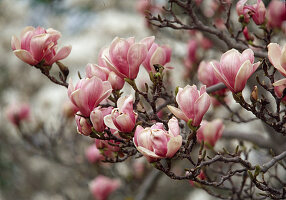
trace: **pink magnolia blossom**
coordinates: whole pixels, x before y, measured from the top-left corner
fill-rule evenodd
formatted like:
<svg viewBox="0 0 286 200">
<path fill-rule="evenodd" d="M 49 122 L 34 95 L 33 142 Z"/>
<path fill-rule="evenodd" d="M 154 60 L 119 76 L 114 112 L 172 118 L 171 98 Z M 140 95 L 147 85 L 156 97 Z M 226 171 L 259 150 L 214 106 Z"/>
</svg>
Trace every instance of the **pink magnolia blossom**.
<svg viewBox="0 0 286 200">
<path fill-rule="evenodd" d="M 56 53 L 57 47 L 57 41 L 61 36 L 60 32 L 50 28 L 47 30 L 41 27 L 33 28 L 35 27 L 27 26 L 22 32 L 19 40 L 16 36 L 12 36 L 11 42 L 11 46 L 15 55 L 20 59 L 25 62 L 31 65 L 36 65 L 43 61 L 44 61 L 43 65 L 52 65 L 55 61 L 61 60 L 65 58 L 70 54 L 71 50 L 71 46 L 66 46 L 62 48 Z"/>
<path fill-rule="evenodd" d="M 89 188 L 95 200 L 107 200 L 111 193 L 118 189 L 119 188 L 121 184 L 119 180 L 111 179 L 107 177 L 100 175 L 93 180 L 89 183 Z"/>
<path fill-rule="evenodd" d="M 77 132 L 80 134 L 84 134 L 82 135 L 89 136 L 91 134 L 92 130 L 92 125 L 88 118 L 83 117 L 81 112 L 77 112 L 75 116 L 76 123 L 77 127 Z"/>
<path fill-rule="evenodd" d="M 173 117 L 168 123 L 169 131 L 165 131 L 163 123 L 157 123 L 152 126 L 144 129 L 140 124 L 136 129 L 133 140 L 137 150 L 145 156 L 150 163 L 158 159 L 163 158 L 169 158 L 173 157 L 175 153 L 179 150 L 182 144 L 182 137 L 180 134 L 180 130 L 179 125 L 177 119 Z"/>
<path fill-rule="evenodd" d="M 249 23 L 250 19 L 249 10 L 245 8 L 245 3 L 246 5 L 247 0 L 239 0 L 236 5 L 236 9 L 238 16 L 243 16 L 244 18 L 244 22 Z"/>
<path fill-rule="evenodd" d="M 158 44 L 154 43 L 153 43 L 147 54 L 147 56 L 143 63 L 142 63 L 145 68 L 148 72 L 152 71 L 154 73 L 156 72 L 153 66 L 153 65 L 158 64 L 162 65 L 163 66 L 168 63 L 170 62 L 170 61 L 172 50 L 170 47 L 166 46 L 159 46 Z"/>
<path fill-rule="evenodd" d="M 6 110 L 6 115 L 10 122 L 14 124 L 15 126 L 19 126 L 22 121 L 28 119 L 30 115 L 30 106 L 28 104 L 22 103 L 16 103 L 9 105 Z"/>
<path fill-rule="evenodd" d="M 197 60 L 197 53 L 198 47 L 199 49 L 198 42 L 195 40 L 189 40 L 187 47 L 188 57 L 188 59 L 192 62 L 198 61 Z"/>
<path fill-rule="evenodd" d="M 138 74 L 140 66 L 146 58 L 148 51 L 151 47 L 154 41 L 154 36 L 142 39 L 139 43 L 135 43 L 135 38 L 131 37 L 126 39 L 116 37 L 112 42 L 108 50 L 108 54 L 106 51 L 102 55 L 105 60 L 107 65 L 110 70 L 115 72 L 119 77 L 124 78 L 135 79 Z"/>
<path fill-rule="evenodd" d="M 243 34 L 246 40 L 249 41 L 253 41 L 254 39 L 253 35 L 250 34 L 247 27 L 246 26 L 243 30 Z"/>
<path fill-rule="evenodd" d="M 284 76 L 286 77 L 286 43 L 282 49 L 281 49 L 280 45 L 276 43 L 270 43 L 268 46 L 268 57 L 273 66 Z"/>
<path fill-rule="evenodd" d="M 251 16 L 256 25 L 260 25 L 264 23 L 265 21 L 266 9 L 264 4 L 262 0 L 257 0 L 257 3 L 252 5 L 246 5 L 244 4 L 248 1 L 242 0 L 240 0 L 237 4 L 237 11 L 239 15 L 244 15 L 245 19 L 248 24 L 249 20 L 250 15 Z M 242 9 L 242 14 L 241 12 Z"/>
<path fill-rule="evenodd" d="M 110 114 L 113 108 L 114 107 L 100 108 L 102 107 L 97 107 L 91 112 L 90 117 L 90 119 L 92 123 L 94 129 L 98 132 L 103 132 L 106 127 L 104 123 L 104 117 Z"/>
<path fill-rule="evenodd" d="M 267 13 L 268 22 L 271 27 L 276 28 L 281 28 L 282 24 L 286 21 L 286 9 L 285 2 L 277 0 L 272 0 L 269 4 L 268 6 Z"/>
<path fill-rule="evenodd" d="M 198 88 L 194 85 L 192 86 L 188 85 L 183 88 L 179 88 L 179 90 L 176 97 L 176 101 L 178 104 L 179 108 L 177 108 L 173 106 L 168 105 L 169 110 L 177 117 L 187 122 L 191 119 L 192 121 L 192 126 L 199 126 L 204 115 L 207 111 L 209 107 L 211 102 L 210 97 L 206 92 L 206 86 L 202 86 L 200 90 L 200 91 L 196 89 Z"/>
<path fill-rule="evenodd" d="M 198 68 L 198 78 L 200 82 L 204 84 L 208 87 L 215 85 L 221 82 L 215 75 L 214 70 L 211 63 L 212 62 L 213 64 L 218 66 L 219 64 L 219 62 L 215 60 L 213 60 L 209 62 L 203 61 L 201 62 Z M 214 94 L 223 95 L 225 94 L 226 90 L 227 89 L 223 89 L 214 93 Z"/>
<path fill-rule="evenodd" d="M 95 163 L 100 161 L 104 159 L 104 157 L 100 152 L 100 151 L 96 146 L 96 144 L 94 144 L 90 145 L 87 149 L 86 148 L 85 155 L 87 159 L 90 163 Z"/>
<path fill-rule="evenodd" d="M 224 127 L 222 120 L 218 119 L 216 119 L 210 122 L 203 120 L 200 127 L 197 132 L 197 138 L 199 142 L 203 142 L 202 141 L 206 142 L 212 146 L 214 146 L 219 138 L 223 135 L 222 134 Z"/>
<path fill-rule="evenodd" d="M 71 79 L 68 88 L 68 95 L 73 104 L 78 107 L 79 110 L 84 116 L 89 117 L 90 114 L 92 110 L 98 106 L 100 102 L 108 98 L 112 91 L 112 89 L 111 84 L 107 81 L 103 81 L 97 77 L 95 76 L 91 78 L 80 79 L 74 88 Z"/>
<path fill-rule="evenodd" d="M 111 71 L 108 76 L 108 81 L 109 81 L 111 85 L 114 90 L 121 90 L 123 87 L 125 83 L 124 79 L 123 79 L 117 75 L 112 71 Z"/>
<path fill-rule="evenodd" d="M 131 94 L 130 96 L 126 96 L 118 98 L 117 104 L 118 108 L 113 109 L 110 115 L 105 116 L 104 118 L 104 122 L 108 127 L 113 129 L 118 130 L 121 132 L 131 132 L 135 126 L 136 121 L 138 116 L 138 114 L 133 111 L 133 97 Z"/>
<path fill-rule="evenodd" d="M 286 78 L 282 79 L 273 83 L 275 94 L 276 94 L 278 98 L 282 98 L 282 96 L 283 98 L 282 100 L 285 104 L 286 100 L 286 95 L 284 98 L 283 96 L 283 93 L 286 88 Z"/>
<path fill-rule="evenodd" d="M 241 92 L 244 88 L 248 79 L 256 70 L 260 64 L 260 62 L 254 63 L 254 54 L 252 50 L 251 49 L 247 49 L 240 53 L 235 49 L 231 49 L 222 55 L 220 60 L 220 64 L 218 65 L 213 65 L 214 71 L 218 79 L 222 81 L 233 93 Z"/>
</svg>

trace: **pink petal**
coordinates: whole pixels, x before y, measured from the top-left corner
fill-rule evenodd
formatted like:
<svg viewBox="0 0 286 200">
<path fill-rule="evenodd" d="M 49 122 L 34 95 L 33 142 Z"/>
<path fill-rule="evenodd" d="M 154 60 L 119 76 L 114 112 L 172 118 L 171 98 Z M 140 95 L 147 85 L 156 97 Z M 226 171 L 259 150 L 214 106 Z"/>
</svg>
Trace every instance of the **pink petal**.
<svg viewBox="0 0 286 200">
<path fill-rule="evenodd" d="M 112 119 L 111 114 L 110 115 L 106 115 L 104 118 L 104 122 L 106 126 L 112 129 L 118 130 L 116 126 L 114 124 Z"/>
<path fill-rule="evenodd" d="M 237 74 L 235 79 L 234 92 L 239 92 L 243 90 L 248 79 L 252 74 L 253 73 L 252 66 L 252 65 L 249 60 L 246 60 L 242 65 L 240 69 Z"/>
<path fill-rule="evenodd" d="M 276 43 L 270 43 L 268 46 L 268 57 L 273 66 L 277 69 L 284 75 L 286 75 L 286 71 L 282 68 L 280 61 L 282 54 L 280 46 Z"/>
<path fill-rule="evenodd" d="M 145 130 L 144 129 L 142 126 L 138 125 L 136 128 L 134 135 L 134 138 L 133 138 L 135 146 L 138 146 L 137 138 L 141 131 Z"/>
<path fill-rule="evenodd" d="M 168 124 L 169 130 L 170 135 L 175 136 L 173 137 L 180 135 L 180 130 L 179 126 L 178 121 L 175 117 L 173 117 L 169 120 Z"/>
<path fill-rule="evenodd" d="M 166 157 L 170 158 L 174 156 L 177 151 L 179 150 L 182 145 L 182 137 L 183 136 L 179 135 L 175 137 L 170 137 L 170 139 L 167 145 L 168 152 L 167 150 L 167 152 Z"/>
<path fill-rule="evenodd" d="M 185 121 L 188 122 L 189 118 L 179 109 L 173 106 L 168 105 L 167 108 L 168 106 L 168 108 L 176 117 Z"/>
<path fill-rule="evenodd" d="M 198 100 L 196 101 L 194 106 L 195 108 L 195 119 L 193 119 L 192 125 L 195 126 L 199 126 L 204 115 L 207 111 L 209 108 L 211 102 L 210 97 L 207 93 L 204 93 L 204 94 L 200 96 Z"/>
<path fill-rule="evenodd" d="M 30 53 L 31 52 L 25 51 L 27 50 L 17 49 L 19 50 L 14 50 L 13 52 L 18 58 L 27 63 L 31 65 L 35 65 L 39 63 L 39 62 L 34 59 Z"/>
<path fill-rule="evenodd" d="M 16 50 L 21 48 L 20 42 L 18 38 L 16 36 L 12 36 L 11 42 L 11 46 L 12 50 Z"/>
<path fill-rule="evenodd" d="M 166 60 L 166 55 L 164 49 L 160 47 L 159 46 L 153 54 L 150 60 L 150 65 L 152 69 L 153 72 L 155 72 L 155 70 L 153 66 L 156 64 L 159 64 L 164 65 Z"/>
<path fill-rule="evenodd" d="M 146 46 L 148 51 L 150 49 L 155 40 L 155 36 L 151 36 L 149 37 L 143 38 L 139 43 L 147 45 Z"/>
<path fill-rule="evenodd" d="M 70 54 L 72 47 L 73 46 L 66 46 L 62 48 L 61 48 L 59 52 L 58 50 L 58 53 L 47 63 L 50 65 L 59 60 L 61 60 L 65 58 Z"/>
<path fill-rule="evenodd" d="M 116 123 L 117 123 L 119 127 L 117 127 L 118 130 L 122 132 L 131 132 L 133 129 L 135 125 L 131 119 L 130 119 L 129 115 L 125 114 L 123 114 L 119 115 L 116 119 Z"/>
<path fill-rule="evenodd" d="M 147 55 L 148 52 L 146 46 L 142 44 L 135 44 L 131 46 L 128 51 L 127 58 L 129 66 L 129 78 L 131 79 L 135 79 L 137 76 L 139 69 L 140 66 L 145 59 Z"/>
</svg>

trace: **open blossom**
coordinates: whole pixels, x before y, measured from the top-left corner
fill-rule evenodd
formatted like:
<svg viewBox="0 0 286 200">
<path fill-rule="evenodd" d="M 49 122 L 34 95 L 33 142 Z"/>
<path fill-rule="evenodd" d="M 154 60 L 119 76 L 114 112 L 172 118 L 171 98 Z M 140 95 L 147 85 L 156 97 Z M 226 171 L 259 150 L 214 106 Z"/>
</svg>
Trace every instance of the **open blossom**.
<svg viewBox="0 0 286 200">
<path fill-rule="evenodd" d="M 98 106 L 100 102 L 108 98 L 112 91 L 112 89 L 111 84 L 107 81 L 103 81 L 97 77 L 95 76 L 91 78 L 87 78 L 79 80 L 75 87 L 73 85 L 71 79 L 68 88 L 68 95 L 73 104 L 78 107 L 78 108 L 82 115 L 83 115 L 88 118 L 92 110 Z"/>
<path fill-rule="evenodd" d="M 211 62 L 215 65 L 219 65 L 219 62 L 215 60 L 213 60 L 209 62 L 203 61 L 201 62 L 198 68 L 198 78 L 200 82 L 204 84 L 208 87 L 215 85 L 221 82 L 216 76 L 214 72 L 214 70 L 212 66 Z M 226 89 L 222 89 L 222 90 L 217 91 L 213 94 L 217 94 L 222 95 L 226 92 Z"/>
<path fill-rule="evenodd" d="M 93 196 L 96 200 L 107 200 L 110 194 L 119 188 L 121 184 L 119 180 L 111 179 L 107 177 L 100 175 L 93 180 L 89 183 L 89 188 Z"/>
<path fill-rule="evenodd" d="M 153 65 L 158 64 L 162 65 L 163 66 L 168 63 L 170 62 L 170 61 L 172 50 L 170 47 L 166 46 L 159 46 L 158 44 L 154 43 L 153 43 L 147 54 L 147 56 L 143 63 L 142 63 L 145 68 L 148 72 L 152 71 L 154 74 L 155 70 L 153 66 Z"/>
<path fill-rule="evenodd" d="M 254 54 L 252 50 L 251 49 L 247 49 L 240 53 L 235 49 L 231 49 L 222 55 L 220 60 L 220 64 L 218 65 L 213 65 L 214 70 L 217 77 L 220 80 L 234 93 L 241 92 L 244 88 L 248 79 L 256 70 L 260 64 L 260 62 L 254 63 Z"/>
<path fill-rule="evenodd" d="M 28 104 L 22 103 L 16 103 L 9 105 L 6 110 L 6 115 L 10 122 L 17 126 L 19 126 L 21 122 L 22 121 L 28 119 L 30 115 L 30 106 Z"/>
<path fill-rule="evenodd" d="M 173 157 L 175 153 L 179 150 L 182 144 L 182 137 L 180 134 L 180 130 L 179 125 L 177 119 L 173 117 L 168 123 L 169 131 L 165 131 L 163 123 L 157 123 L 150 127 L 144 129 L 141 125 L 137 126 L 134 136 L 134 143 L 138 151 L 146 157 L 149 162 L 152 162 L 158 159 L 163 158 L 169 158 Z"/>
<path fill-rule="evenodd" d="M 198 88 L 194 85 L 192 86 L 188 85 L 183 88 L 179 88 L 179 90 L 176 97 L 176 101 L 178 104 L 179 108 L 174 107 L 169 105 L 168 107 L 171 112 L 177 117 L 187 122 L 191 119 L 192 121 L 192 126 L 199 126 L 204 115 L 207 111 L 209 107 L 211 102 L 210 97 L 206 92 L 206 86 L 202 86 L 200 90 L 200 91 L 196 89 Z"/>
<path fill-rule="evenodd" d="M 273 83 L 275 94 L 276 94 L 278 98 L 282 98 L 283 96 L 284 91 L 286 88 L 286 78 L 285 78 L 283 79 L 282 79 Z M 286 101 L 286 96 L 281 100 L 285 103 Z"/>
<path fill-rule="evenodd" d="M 126 39 L 116 37 L 112 42 L 109 48 L 103 52 L 103 56 L 109 69 L 115 72 L 119 77 L 124 78 L 135 79 L 138 74 L 140 66 L 146 58 L 148 51 L 153 43 L 155 38 L 153 37 L 148 37 L 143 39 L 138 43 L 135 42 L 135 38 L 131 37 Z"/>
<path fill-rule="evenodd" d="M 112 112 L 113 107 L 101 108 L 102 107 L 97 107 L 91 112 L 90 117 L 90 119 L 92 123 L 94 129 L 99 132 L 103 132 L 106 127 L 104 123 L 104 117 L 108 115 Z"/>
<path fill-rule="evenodd" d="M 70 54 L 71 50 L 71 46 L 66 46 L 62 48 L 57 52 L 57 41 L 61 36 L 60 32 L 50 28 L 47 30 L 41 27 L 33 28 L 35 27 L 28 26 L 21 32 L 20 40 L 15 36 L 12 37 L 11 42 L 11 46 L 15 55 L 20 59 L 25 62 L 31 65 L 36 65 L 43 61 L 44 61 L 43 65 L 52 65 L 55 61 L 61 60 L 65 58 Z"/>
<path fill-rule="evenodd" d="M 197 138 L 199 142 L 203 141 L 206 142 L 212 146 L 214 146 L 219 138 L 223 135 L 222 134 L 224 127 L 222 120 L 218 119 L 208 122 L 210 121 L 207 121 L 203 120 L 200 127 L 197 132 Z"/>
<path fill-rule="evenodd" d="M 133 111 L 133 96 L 131 95 L 129 96 L 124 96 L 119 98 L 117 102 L 117 104 L 118 108 L 113 109 L 110 115 L 105 116 L 104 119 L 105 124 L 110 128 L 117 130 L 121 132 L 131 132 L 135 126 L 136 121 L 138 116 L 138 114 Z"/>
<path fill-rule="evenodd" d="M 100 161 L 104 159 L 104 157 L 100 152 L 100 151 L 96 146 L 96 144 L 94 144 L 90 145 L 87 149 L 86 148 L 85 155 L 87 159 L 90 163 L 95 163 Z"/>
<path fill-rule="evenodd" d="M 268 22 L 271 27 L 276 28 L 281 28 L 282 24 L 286 21 L 286 9 L 285 2 L 277 0 L 272 0 L 269 4 L 268 6 L 267 13 Z"/>
<path fill-rule="evenodd" d="M 282 49 L 281 49 L 280 45 L 276 43 L 270 43 L 268 46 L 268 57 L 273 66 L 284 76 L 286 77 L 286 43 Z"/>
</svg>

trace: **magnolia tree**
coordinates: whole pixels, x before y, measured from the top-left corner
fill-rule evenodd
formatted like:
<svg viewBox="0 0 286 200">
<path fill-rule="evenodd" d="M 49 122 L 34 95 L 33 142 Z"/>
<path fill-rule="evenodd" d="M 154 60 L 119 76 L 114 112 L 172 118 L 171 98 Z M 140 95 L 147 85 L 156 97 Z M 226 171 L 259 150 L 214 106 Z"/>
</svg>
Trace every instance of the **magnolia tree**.
<svg viewBox="0 0 286 200">
<path fill-rule="evenodd" d="M 58 50 L 58 41 L 62 35 L 54 29 L 25 27 L 19 38 L 13 35 L 11 43 L 14 54 L 24 62 L 37 69 L 54 83 L 67 88 L 67 94 L 70 100 L 67 110 L 73 116 L 77 126 L 77 132 L 83 136 L 95 141 L 85 154 L 90 162 L 127 162 L 131 157 L 136 158 L 143 157 L 148 161 L 155 171 L 143 186 L 135 199 L 146 199 L 159 171 L 172 179 L 189 181 L 193 187 L 197 187 L 218 198 L 225 199 L 286 199 L 286 162 L 285 129 L 286 119 L 285 115 L 286 75 L 286 46 L 282 45 L 286 32 L 286 11 L 285 2 L 276 0 L 268 1 L 259 0 L 252 2 L 245 0 L 236 1 L 224 0 L 170 0 L 163 5 L 156 1 L 140 0 L 137 9 L 146 19 L 146 27 L 154 34 L 161 32 L 168 38 L 171 32 L 174 38 L 185 41 L 186 34 L 190 39 L 187 45 L 187 58 L 181 59 L 184 64 L 184 78 L 185 84 L 182 88 L 174 85 L 179 66 L 169 64 L 172 58 L 173 46 L 166 44 L 158 44 L 153 35 L 139 40 L 133 37 L 125 38 L 117 37 L 98 52 L 97 64 L 86 64 L 84 76 L 80 74 L 77 80 L 68 79 L 69 68 L 60 61 L 70 55 L 72 47 L 67 45 Z M 96 199 L 101 200 L 107 199 L 110 193 L 120 187 L 120 181 L 99 175 L 89 186 Z M 20 122 L 29 116 L 27 105 L 17 106 L 8 109 L 7 113 L 11 122 L 20 128 Z M 227 112 L 223 118 L 216 117 L 217 107 L 223 107 Z M 144 68 L 149 74 L 148 80 L 141 79 L 140 68 Z M 236 139 L 238 143 L 228 142 L 216 144 L 221 137 L 231 140 Z M 54 75 L 49 71 L 57 66 L 59 71 L 59 76 Z M 258 150 L 264 153 L 254 159 L 252 152 Z M 236 103 L 236 110 L 231 104 L 231 97 Z M 255 120 L 260 121 L 253 126 L 248 126 Z M 264 133 L 258 133 L 262 130 L 259 124 L 264 127 Z M 140 173 L 139 164 L 136 169 Z M 132 90 L 125 90 L 129 86 Z"/>
</svg>

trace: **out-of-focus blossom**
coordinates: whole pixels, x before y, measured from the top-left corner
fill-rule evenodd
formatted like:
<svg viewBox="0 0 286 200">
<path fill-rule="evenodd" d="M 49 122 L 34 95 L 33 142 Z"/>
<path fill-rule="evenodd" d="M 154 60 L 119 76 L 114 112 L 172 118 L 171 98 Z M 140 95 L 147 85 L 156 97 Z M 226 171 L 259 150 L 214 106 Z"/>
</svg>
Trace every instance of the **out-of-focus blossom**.
<svg viewBox="0 0 286 200">
<path fill-rule="evenodd" d="M 254 39 L 254 38 L 249 32 L 247 27 L 246 26 L 243 30 L 243 34 L 246 40 L 249 41 L 253 41 Z"/>
<path fill-rule="evenodd" d="M 284 76 L 286 77 L 286 43 L 282 49 L 281 49 L 280 45 L 276 43 L 270 43 L 268 46 L 268 57 L 273 66 Z"/>
<path fill-rule="evenodd" d="M 105 116 L 110 114 L 113 108 L 114 107 L 100 108 L 102 107 L 97 107 L 91 112 L 90 117 L 90 119 L 92 123 L 94 129 L 98 132 L 103 132 L 106 127 L 104 123 L 104 118 Z"/>
<path fill-rule="evenodd" d="M 28 104 L 24 103 L 15 103 L 10 105 L 9 105 L 6 110 L 6 115 L 10 122 L 14 124 L 15 126 L 19 126 L 22 121 L 25 120 L 29 119 L 30 113 L 30 106 Z"/>
<path fill-rule="evenodd" d="M 92 110 L 98 106 L 100 102 L 108 98 L 112 91 L 112 89 L 111 84 L 107 81 L 103 81 L 99 78 L 95 76 L 93 77 L 79 80 L 75 87 L 73 85 L 71 79 L 68 88 L 68 95 L 73 104 L 78 107 L 79 111 L 86 117 L 90 117 L 89 116 Z"/>
<path fill-rule="evenodd" d="M 148 51 L 153 43 L 155 38 L 152 36 L 142 39 L 139 43 L 135 43 L 135 38 L 131 37 L 126 39 L 116 37 L 112 42 L 108 50 L 108 53 L 103 53 L 103 56 L 109 69 L 115 72 L 119 77 L 124 78 L 135 79 L 138 74 L 140 66 L 146 58 Z"/>
<path fill-rule="evenodd" d="M 252 18 L 255 23 L 255 24 L 260 25 L 264 23 L 265 21 L 266 9 L 264 4 L 262 0 L 257 0 L 257 3 L 251 6 L 246 6 L 250 11 Z"/>
<path fill-rule="evenodd" d="M 68 118 L 73 117 L 74 117 L 74 115 L 78 112 L 78 108 L 69 100 L 67 100 L 67 101 L 63 103 L 62 111 L 64 116 Z"/>
<path fill-rule="evenodd" d="M 198 43 L 196 40 L 189 40 L 187 47 L 188 59 L 193 62 L 197 61 L 197 57 Z"/>
<path fill-rule="evenodd" d="M 201 180 L 205 180 L 206 178 L 206 177 L 203 171 L 200 171 L 200 174 L 196 177 Z M 194 186 L 194 182 L 196 181 L 192 181 L 190 180 L 189 182 L 191 186 Z"/>
<path fill-rule="evenodd" d="M 271 27 L 276 28 L 281 28 L 282 24 L 286 21 L 286 9 L 285 2 L 277 0 L 272 0 L 269 4 L 268 6 L 267 13 L 268 22 Z"/>
<path fill-rule="evenodd" d="M 222 30 L 226 29 L 225 22 L 222 18 L 216 18 L 214 21 L 214 23 L 216 27 L 217 28 L 221 30 Z"/>
<path fill-rule="evenodd" d="M 273 83 L 275 94 L 278 96 L 276 97 L 282 98 L 283 97 L 283 99 L 282 99 L 283 103 L 286 103 L 286 95 L 284 98 L 283 95 L 283 93 L 286 88 L 286 79 L 284 79 L 286 78 L 282 79 Z"/>
<path fill-rule="evenodd" d="M 222 55 L 220 60 L 220 64 L 218 65 L 213 65 L 214 71 L 218 79 L 222 81 L 233 93 L 241 92 L 244 88 L 248 79 L 256 70 L 260 64 L 260 62 L 254 63 L 254 54 L 252 50 L 251 49 L 247 49 L 240 53 L 235 49 L 231 49 Z"/>
<path fill-rule="evenodd" d="M 131 132 L 135 126 L 136 121 L 138 116 L 138 114 L 133 111 L 133 97 L 131 94 L 130 96 L 126 96 L 118 98 L 117 104 L 118 108 L 113 109 L 110 115 L 105 116 L 104 119 L 105 124 L 110 128 L 117 130 L 121 132 Z"/>
<path fill-rule="evenodd" d="M 81 134 L 88 136 L 91 134 L 92 130 L 92 125 L 88 118 L 83 117 L 81 112 L 77 112 L 75 116 L 75 118 L 77 126 L 77 131 L 80 135 Z"/>
<path fill-rule="evenodd" d="M 111 193 L 118 189 L 119 188 L 121 184 L 119 180 L 111 179 L 107 177 L 100 175 L 93 180 L 89 183 L 89 188 L 95 200 L 107 200 Z"/>
<path fill-rule="evenodd" d="M 245 3 L 246 5 L 247 0 L 239 0 L 236 5 L 236 10 L 239 17 L 243 16 L 244 22 L 249 23 L 250 19 L 249 10 L 245 8 Z"/>
<path fill-rule="evenodd" d="M 213 60 L 209 62 L 203 61 L 201 62 L 198 69 L 198 77 L 199 81 L 208 87 L 215 85 L 221 82 L 216 76 L 214 72 L 214 70 L 212 66 L 211 62 L 215 65 L 219 65 L 219 62 L 215 60 Z M 226 90 L 227 89 L 224 89 L 214 92 L 214 94 L 223 95 L 225 94 Z"/>
<path fill-rule="evenodd" d="M 170 61 L 172 50 L 170 47 L 166 46 L 159 46 L 158 44 L 154 43 L 153 43 L 147 54 L 147 56 L 143 63 L 142 63 L 145 68 L 148 72 L 152 71 L 154 73 L 156 72 L 154 68 L 154 66 L 155 64 L 159 64 L 163 66 L 168 63 L 170 62 Z"/>
<path fill-rule="evenodd" d="M 220 119 L 216 119 L 212 121 L 207 121 L 203 120 L 200 127 L 197 132 L 197 138 L 199 142 L 203 141 L 206 142 L 212 146 L 216 146 L 215 145 L 217 141 L 222 135 L 223 129 L 224 131 L 224 126 L 222 120 Z"/>
<path fill-rule="evenodd" d="M 104 157 L 100 152 L 98 148 L 97 148 L 95 144 L 90 145 L 87 149 L 86 148 L 85 155 L 87 159 L 90 163 L 95 163 L 100 161 L 104 159 Z"/>
<path fill-rule="evenodd" d="M 179 125 L 177 119 L 173 117 L 168 123 L 169 131 L 165 131 L 163 123 L 157 123 L 150 127 L 144 129 L 141 125 L 137 126 L 136 129 L 133 140 L 137 150 L 145 156 L 150 163 L 158 159 L 163 158 L 169 158 L 173 157 L 175 153 L 179 150 L 182 144 L 182 138 L 180 134 L 180 130 Z"/>
<path fill-rule="evenodd" d="M 19 40 L 16 36 L 12 36 L 11 42 L 11 46 L 15 55 L 20 59 L 25 62 L 31 65 L 36 65 L 43 61 L 43 64 L 48 66 L 52 65 L 55 61 L 61 60 L 65 58 L 70 54 L 71 50 L 71 46 L 66 46 L 62 48 L 57 52 L 56 51 L 58 47 L 57 42 L 61 36 L 60 32 L 50 28 L 47 30 L 41 27 L 33 28 L 35 27 L 27 26 L 22 32 Z"/>
<path fill-rule="evenodd" d="M 206 86 L 202 86 L 200 90 L 197 90 L 197 88 L 194 84 L 193 86 L 188 85 L 183 88 L 179 88 L 179 90 L 176 97 L 176 101 L 178 104 L 179 108 L 177 108 L 173 106 L 168 105 L 169 110 L 177 117 L 187 122 L 192 119 L 192 121 L 191 125 L 197 127 L 199 126 L 205 113 L 206 113 L 209 107 L 211 102 L 210 97 L 206 92 Z"/>
<path fill-rule="evenodd" d="M 132 164 L 132 168 L 134 173 L 133 173 L 136 178 L 142 178 L 143 175 L 145 170 L 145 162 L 146 162 L 144 158 L 138 158 L 137 160 L 136 158 Z"/>
</svg>

